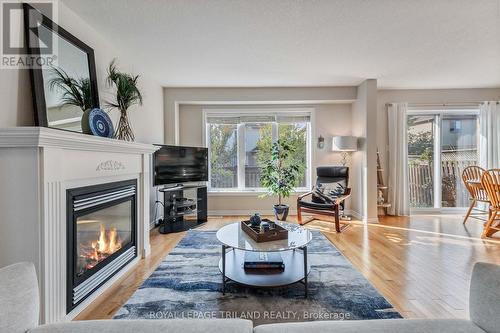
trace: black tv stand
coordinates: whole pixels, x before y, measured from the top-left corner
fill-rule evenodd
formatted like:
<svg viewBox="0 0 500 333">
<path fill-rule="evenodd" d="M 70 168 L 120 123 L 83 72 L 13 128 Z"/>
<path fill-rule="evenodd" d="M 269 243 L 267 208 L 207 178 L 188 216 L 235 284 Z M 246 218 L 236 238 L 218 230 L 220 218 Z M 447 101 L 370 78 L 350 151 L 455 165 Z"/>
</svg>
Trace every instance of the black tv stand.
<svg viewBox="0 0 500 333">
<path fill-rule="evenodd" d="M 204 185 L 188 185 L 179 184 L 158 189 L 164 194 L 164 214 L 163 221 L 160 225 L 159 230 L 160 233 L 164 234 L 180 232 L 195 228 L 207 222 L 207 187 Z M 192 198 L 186 198 L 184 192 L 187 190 L 196 190 L 196 197 Z M 196 219 L 185 219 L 185 215 L 196 213 Z"/>
<path fill-rule="evenodd" d="M 164 192 L 165 191 L 169 191 L 179 189 L 185 188 L 183 184 L 176 184 L 174 185 L 166 185 L 158 191 Z"/>
</svg>

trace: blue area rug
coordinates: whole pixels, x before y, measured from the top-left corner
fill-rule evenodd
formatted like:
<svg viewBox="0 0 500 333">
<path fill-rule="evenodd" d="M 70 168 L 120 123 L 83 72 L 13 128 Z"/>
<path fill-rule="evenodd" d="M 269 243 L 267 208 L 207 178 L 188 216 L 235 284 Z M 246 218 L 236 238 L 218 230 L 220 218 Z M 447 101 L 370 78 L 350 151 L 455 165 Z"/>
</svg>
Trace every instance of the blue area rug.
<svg viewBox="0 0 500 333">
<path fill-rule="evenodd" d="M 391 305 L 343 256 L 324 235 L 317 231 L 313 232 L 313 239 L 308 247 L 308 258 L 311 265 L 311 272 L 309 276 L 309 297 L 304 299 L 304 286 L 300 284 L 271 290 L 247 288 L 233 283 L 228 283 L 225 297 L 221 292 L 221 275 L 218 265 L 221 254 L 221 246 L 216 238 L 215 231 L 193 231 L 189 232 L 170 253 L 153 273 L 117 313 L 114 319 L 163 319 L 186 318 L 244 318 L 253 320 L 254 324 L 315 320 L 348 320 L 402 318 Z"/>
</svg>

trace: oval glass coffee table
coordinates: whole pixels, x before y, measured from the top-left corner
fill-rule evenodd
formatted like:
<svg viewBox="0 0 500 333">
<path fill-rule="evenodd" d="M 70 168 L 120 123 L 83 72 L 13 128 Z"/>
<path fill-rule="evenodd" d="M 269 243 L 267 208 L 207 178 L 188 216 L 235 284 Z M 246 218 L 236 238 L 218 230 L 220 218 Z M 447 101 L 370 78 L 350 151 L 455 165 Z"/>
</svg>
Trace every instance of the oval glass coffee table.
<svg viewBox="0 0 500 333">
<path fill-rule="evenodd" d="M 239 284 L 252 287 L 268 288 L 279 287 L 290 285 L 300 282 L 304 284 L 306 298 L 308 292 L 307 281 L 307 277 L 310 271 L 310 266 L 307 260 L 307 246 L 312 238 L 312 233 L 308 230 L 296 224 L 276 222 L 280 225 L 288 230 L 288 239 L 282 240 L 258 243 L 251 238 L 241 229 L 240 221 L 220 228 L 217 233 L 217 238 L 222 244 L 222 255 L 219 264 L 219 268 L 222 274 L 222 279 L 223 285 L 222 292 L 225 294 L 227 282 L 232 281 Z M 280 252 L 285 267 L 282 272 L 270 274 L 254 274 L 246 272 L 244 268 L 245 254 L 246 251 L 263 252 Z"/>
</svg>

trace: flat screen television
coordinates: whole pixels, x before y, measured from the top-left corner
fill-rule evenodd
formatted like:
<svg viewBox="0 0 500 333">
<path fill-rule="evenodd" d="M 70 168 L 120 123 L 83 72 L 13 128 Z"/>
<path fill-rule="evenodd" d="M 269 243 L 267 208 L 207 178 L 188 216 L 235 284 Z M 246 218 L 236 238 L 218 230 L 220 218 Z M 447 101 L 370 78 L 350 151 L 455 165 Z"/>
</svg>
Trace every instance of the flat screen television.
<svg viewBox="0 0 500 333">
<path fill-rule="evenodd" d="M 162 147 L 153 154 L 153 165 L 154 185 L 174 184 L 198 181 L 208 181 L 208 149 L 200 147 L 174 146 L 169 145 L 157 145 Z"/>
</svg>

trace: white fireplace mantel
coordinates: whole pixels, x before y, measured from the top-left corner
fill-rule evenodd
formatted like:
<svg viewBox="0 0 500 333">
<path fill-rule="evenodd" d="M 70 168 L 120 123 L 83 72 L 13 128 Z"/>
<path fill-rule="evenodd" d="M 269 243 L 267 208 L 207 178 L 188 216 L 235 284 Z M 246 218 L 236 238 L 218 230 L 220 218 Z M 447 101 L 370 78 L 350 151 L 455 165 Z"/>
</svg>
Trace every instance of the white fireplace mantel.
<svg viewBox="0 0 500 333">
<path fill-rule="evenodd" d="M 136 264 L 140 258 L 148 255 L 150 251 L 149 238 L 149 197 L 151 184 L 150 165 L 150 155 L 157 149 L 154 145 L 121 141 L 42 127 L 17 127 L 0 129 L 0 267 L 21 261 L 29 261 L 34 263 L 37 269 L 41 294 L 41 323 L 48 323 L 71 319 L 84 309 L 87 305 Z M 138 184 L 137 201 L 137 246 L 139 257 L 131 262 L 70 313 L 66 314 L 66 190 L 74 188 L 123 180 L 136 179 Z"/>
<path fill-rule="evenodd" d="M 15 127 L 11 128 L 4 128 L 0 129 L 0 147 L 10 148 L 11 147 L 49 147 L 74 150 L 109 152 L 137 154 L 150 154 L 158 149 L 153 146 L 154 145 L 124 141 L 82 134 L 73 132 L 42 127 Z"/>
</svg>

